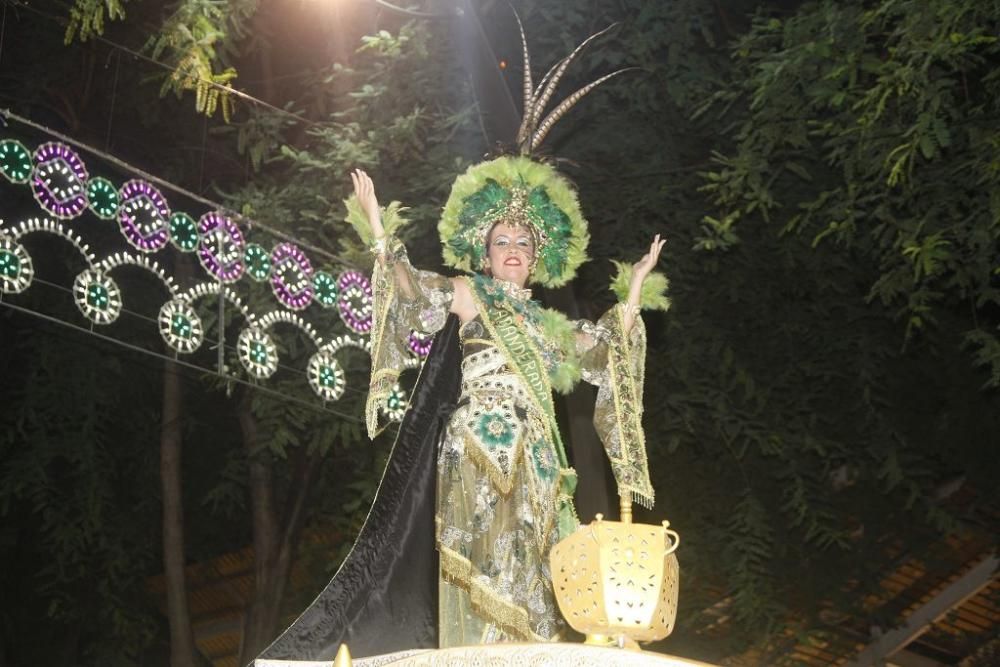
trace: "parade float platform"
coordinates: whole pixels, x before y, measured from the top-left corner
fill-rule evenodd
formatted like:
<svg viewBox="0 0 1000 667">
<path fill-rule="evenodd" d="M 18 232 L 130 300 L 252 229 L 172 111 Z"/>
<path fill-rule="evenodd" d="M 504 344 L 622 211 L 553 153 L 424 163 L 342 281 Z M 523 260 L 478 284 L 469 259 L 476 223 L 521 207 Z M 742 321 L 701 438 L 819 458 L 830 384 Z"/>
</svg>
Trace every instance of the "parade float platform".
<svg viewBox="0 0 1000 667">
<path fill-rule="evenodd" d="M 705 663 L 651 652 L 571 643 L 532 643 L 518 644 L 506 643 L 452 648 L 435 650 L 427 649 L 404 651 L 385 655 L 339 661 L 299 661 L 256 659 L 253 667 L 328 667 L 340 665 L 358 667 L 462 667 L 466 666 L 499 667 L 509 666 L 522 667 L 634 667 L 648 665 L 654 667 L 713 667 Z"/>
</svg>

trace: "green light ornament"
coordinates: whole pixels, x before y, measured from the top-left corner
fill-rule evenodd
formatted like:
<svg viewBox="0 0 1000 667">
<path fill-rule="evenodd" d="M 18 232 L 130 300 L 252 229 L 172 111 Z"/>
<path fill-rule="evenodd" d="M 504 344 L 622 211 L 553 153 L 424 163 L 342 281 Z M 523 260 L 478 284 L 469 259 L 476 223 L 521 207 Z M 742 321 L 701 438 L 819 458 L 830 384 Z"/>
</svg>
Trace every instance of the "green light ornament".
<svg viewBox="0 0 1000 667">
<path fill-rule="evenodd" d="M 0 171 L 9 182 L 23 184 L 29 181 L 33 166 L 31 152 L 22 144 L 18 141 L 10 139 L 0 140 Z"/>
<path fill-rule="evenodd" d="M 120 201 L 117 188 L 108 180 L 102 177 L 94 177 L 89 180 L 87 187 L 87 193 L 90 210 L 99 218 L 105 220 L 111 220 L 116 217 Z"/>
<path fill-rule="evenodd" d="M 272 265 L 269 253 L 259 244 L 252 243 L 247 245 L 244 256 L 244 261 L 247 273 L 255 282 L 263 282 L 268 280 L 271 275 L 272 269 Z"/>
<path fill-rule="evenodd" d="M 337 306 L 339 292 L 336 279 L 328 273 L 321 271 L 314 273 L 313 279 L 314 297 L 320 304 L 323 308 L 332 308 Z"/>
<path fill-rule="evenodd" d="M 183 252 L 192 252 L 197 249 L 199 240 L 197 224 L 193 218 L 187 214 L 182 212 L 175 212 L 170 216 L 168 227 L 170 241 L 174 247 Z"/>
</svg>

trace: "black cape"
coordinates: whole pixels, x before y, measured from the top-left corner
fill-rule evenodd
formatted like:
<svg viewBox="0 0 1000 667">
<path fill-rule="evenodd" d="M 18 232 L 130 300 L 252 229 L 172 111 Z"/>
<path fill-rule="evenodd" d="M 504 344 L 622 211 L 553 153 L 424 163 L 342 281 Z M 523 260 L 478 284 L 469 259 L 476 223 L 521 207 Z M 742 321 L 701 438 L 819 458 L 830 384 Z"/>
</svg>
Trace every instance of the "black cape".
<svg viewBox="0 0 1000 667">
<path fill-rule="evenodd" d="M 374 502 L 355 543 L 340 568 L 314 601 L 258 658 L 289 660 L 333 660 L 341 643 L 347 643 L 353 656 L 363 657 L 416 648 L 437 648 L 438 555 L 435 546 L 435 497 L 437 444 L 459 398 L 461 375 L 461 355 L 457 316 L 451 315 L 438 335 L 424 364 L 394 444 Z"/>
</svg>

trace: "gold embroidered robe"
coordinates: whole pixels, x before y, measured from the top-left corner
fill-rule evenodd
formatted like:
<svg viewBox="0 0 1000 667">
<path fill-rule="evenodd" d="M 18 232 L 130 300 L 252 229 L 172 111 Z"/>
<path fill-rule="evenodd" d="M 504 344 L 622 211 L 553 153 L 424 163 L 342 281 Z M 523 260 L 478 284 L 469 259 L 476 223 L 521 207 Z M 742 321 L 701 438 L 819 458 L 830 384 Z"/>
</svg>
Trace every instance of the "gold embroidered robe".
<svg viewBox="0 0 1000 667">
<path fill-rule="evenodd" d="M 437 461 L 436 542 L 440 557 L 439 642 L 442 647 L 502 641 L 551 641 L 559 638 L 565 627 L 554 598 L 548 566 L 548 553 L 559 538 L 560 478 L 573 472 L 561 466 L 554 420 L 539 400 L 492 324 L 495 305 L 477 298 L 478 316 L 460 327 L 462 350 L 462 384 L 459 404 L 444 431 Z M 584 379 L 599 386 L 594 422 L 611 460 L 620 491 L 649 506 L 652 501 L 641 423 L 642 390 L 645 331 L 639 317 L 627 336 L 623 330 L 623 312 L 617 305 L 596 323 L 574 322 L 577 351 Z M 443 327 L 454 294 L 449 278 L 412 268 L 399 241 L 390 240 L 384 265 L 376 265 L 373 282 L 372 379 L 366 412 L 369 431 L 373 436 L 381 429 L 381 409 L 407 360 L 406 338 L 413 329 L 428 335 Z M 553 356 L 544 343 L 538 358 Z"/>
</svg>

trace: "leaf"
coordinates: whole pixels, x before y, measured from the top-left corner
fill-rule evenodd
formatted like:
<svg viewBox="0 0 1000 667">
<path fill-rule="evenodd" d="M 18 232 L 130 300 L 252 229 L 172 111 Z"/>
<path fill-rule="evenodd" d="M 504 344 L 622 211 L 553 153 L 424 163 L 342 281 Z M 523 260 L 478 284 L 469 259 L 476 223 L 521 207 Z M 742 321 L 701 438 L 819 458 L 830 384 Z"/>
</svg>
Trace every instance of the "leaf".
<svg viewBox="0 0 1000 667">
<path fill-rule="evenodd" d="M 929 160 L 934 158 L 937 153 L 937 147 L 931 135 L 925 134 L 919 138 L 919 146 L 924 158 Z"/>
</svg>

